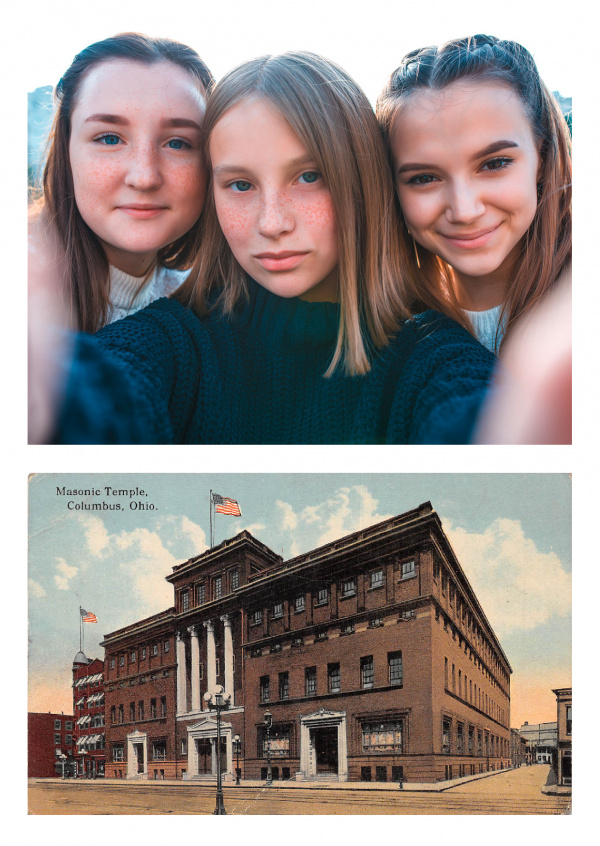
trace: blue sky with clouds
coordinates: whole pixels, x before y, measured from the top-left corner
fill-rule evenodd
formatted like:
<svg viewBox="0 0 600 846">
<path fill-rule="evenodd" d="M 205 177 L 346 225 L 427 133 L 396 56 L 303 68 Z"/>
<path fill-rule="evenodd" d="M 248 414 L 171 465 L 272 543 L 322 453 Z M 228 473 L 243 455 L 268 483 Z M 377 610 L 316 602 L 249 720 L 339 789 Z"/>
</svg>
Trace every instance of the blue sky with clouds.
<svg viewBox="0 0 600 846">
<path fill-rule="evenodd" d="M 102 657 L 99 643 L 106 633 L 172 605 L 171 586 L 164 580 L 174 565 L 204 550 L 209 544 L 209 490 L 239 500 L 242 518 L 216 516 L 216 543 L 245 529 L 287 559 L 333 539 L 411 509 L 430 500 L 512 664 L 513 724 L 552 719 L 555 706 L 551 688 L 571 684 L 571 480 L 567 475 L 545 474 L 338 474 L 108 475 L 61 474 L 32 476 L 29 489 L 29 710 L 70 710 L 70 664 L 79 646 L 79 605 L 96 614 L 99 623 L 84 625 L 86 655 Z M 69 510 L 68 502 L 121 504 L 122 511 Z M 101 496 L 72 496 L 56 493 L 62 489 L 101 489 Z M 116 490 L 142 488 L 146 496 L 105 495 L 106 485 Z M 154 505 L 154 509 L 130 510 L 130 502 Z"/>
</svg>

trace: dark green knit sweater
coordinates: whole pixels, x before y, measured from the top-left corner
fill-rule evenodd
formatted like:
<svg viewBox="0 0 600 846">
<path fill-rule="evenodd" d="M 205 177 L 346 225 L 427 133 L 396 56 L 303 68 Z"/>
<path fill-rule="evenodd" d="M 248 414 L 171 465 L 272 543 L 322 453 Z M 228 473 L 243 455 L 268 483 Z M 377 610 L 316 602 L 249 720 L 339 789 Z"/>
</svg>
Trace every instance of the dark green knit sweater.
<svg viewBox="0 0 600 846">
<path fill-rule="evenodd" d="M 405 323 L 386 349 L 374 354 L 371 371 L 366 376 L 324 378 L 334 347 L 339 319 L 339 305 L 280 298 L 251 282 L 251 299 L 228 318 L 215 310 L 202 320 L 174 300 L 162 299 L 92 336 L 78 336 L 55 442 L 60 443 L 359 444 L 394 443 L 468 443 L 475 419 L 491 378 L 495 358 L 456 323 L 431 311 Z"/>
</svg>

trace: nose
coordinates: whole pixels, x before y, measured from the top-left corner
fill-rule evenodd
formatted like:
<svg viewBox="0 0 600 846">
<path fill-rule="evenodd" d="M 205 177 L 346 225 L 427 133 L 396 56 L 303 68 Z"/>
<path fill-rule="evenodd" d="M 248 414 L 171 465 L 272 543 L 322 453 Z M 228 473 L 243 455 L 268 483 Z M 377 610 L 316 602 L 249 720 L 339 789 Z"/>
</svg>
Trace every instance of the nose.
<svg viewBox="0 0 600 846">
<path fill-rule="evenodd" d="M 289 202 L 285 196 L 280 191 L 265 191 L 262 195 L 260 205 L 258 228 L 261 235 L 270 238 L 276 238 L 285 233 L 293 230 L 294 226 L 294 222 L 292 213 Z"/>
<path fill-rule="evenodd" d="M 154 145 L 147 144 L 134 148 L 131 152 L 128 164 L 128 168 L 125 180 L 127 185 L 137 190 L 144 191 L 154 190 L 162 185 L 163 181 L 160 164 L 160 157 L 159 152 Z"/>
<path fill-rule="evenodd" d="M 478 188 L 479 187 L 466 180 L 454 183 L 450 188 L 447 199 L 446 214 L 447 220 L 452 223 L 465 224 L 472 222 L 484 214 L 485 210 L 485 206 Z"/>
</svg>

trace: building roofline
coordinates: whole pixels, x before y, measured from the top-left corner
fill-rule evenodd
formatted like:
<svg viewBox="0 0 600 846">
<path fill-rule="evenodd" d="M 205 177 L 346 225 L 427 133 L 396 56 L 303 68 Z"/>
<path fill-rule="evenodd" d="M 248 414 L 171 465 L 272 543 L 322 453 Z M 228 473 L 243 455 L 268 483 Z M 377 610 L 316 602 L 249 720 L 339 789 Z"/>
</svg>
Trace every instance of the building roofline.
<svg viewBox="0 0 600 846">
<path fill-rule="evenodd" d="M 180 564 L 173 566 L 172 573 L 165 577 L 168 582 L 172 583 L 179 579 L 184 572 L 193 570 L 200 564 L 212 563 L 225 555 L 229 555 L 236 548 L 240 549 L 249 546 L 273 561 L 275 567 L 283 562 L 283 558 L 272 550 L 268 546 L 257 539 L 246 529 L 231 538 L 226 539 L 216 546 Z"/>
<path fill-rule="evenodd" d="M 104 635 L 104 639 L 99 646 L 106 647 L 108 645 L 112 645 L 124 636 L 130 637 L 133 633 L 143 633 L 154 628 L 157 628 L 166 623 L 173 621 L 176 610 L 172 607 L 159 613 L 135 622 L 112 632 Z"/>
</svg>

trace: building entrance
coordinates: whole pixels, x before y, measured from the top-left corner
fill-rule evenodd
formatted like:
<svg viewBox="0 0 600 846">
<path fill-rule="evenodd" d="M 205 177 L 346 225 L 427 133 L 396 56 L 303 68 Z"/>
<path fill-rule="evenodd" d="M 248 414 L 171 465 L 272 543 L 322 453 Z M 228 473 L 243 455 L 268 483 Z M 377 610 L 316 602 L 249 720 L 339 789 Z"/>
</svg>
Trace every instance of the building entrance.
<svg viewBox="0 0 600 846">
<path fill-rule="evenodd" d="M 316 770 L 317 774 L 338 774 L 338 729 L 336 725 L 335 727 L 326 727 L 314 728 L 312 731 L 313 735 L 312 742 L 314 747 L 316 760 Z"/>
<path fill-rule="evenodd" d="M 212 742 L 207 738 L 196 739 L 196 746 L 198 765 L 198 775 L 212 774 Z"/>
<path fill-rule="evenodd" d="M 133 746 L 137 767 L 137 774 L 144 774 L 144 745 L 141 743 L 134 743 Z"/>
</svg>

